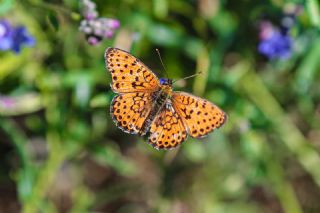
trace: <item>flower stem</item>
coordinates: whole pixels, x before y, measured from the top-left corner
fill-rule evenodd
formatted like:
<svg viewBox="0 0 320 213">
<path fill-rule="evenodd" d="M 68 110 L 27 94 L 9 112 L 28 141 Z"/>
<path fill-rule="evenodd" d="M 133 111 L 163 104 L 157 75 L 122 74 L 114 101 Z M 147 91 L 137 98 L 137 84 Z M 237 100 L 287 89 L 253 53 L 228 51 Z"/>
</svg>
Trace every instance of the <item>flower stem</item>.
<svg viewBox="0 0 320 213">
<path fill-rule="evenodd" d="M 197 58 L 197 73 L 201 72 L 202 74 L 197 76 L 195 79 L 195 81 L 193 87 L 194 94 L 201 96 L 204 94 L 206 86 L 209 73 L 209 65 L 210 63 L 208 50 L 204 47 L 200 50 L 200 51 Z"/>
<path fill-rule="evenodd" d="M 268 118 L 270 118 L 270 122 L 273 124 L 275 132 L 279 135 L 280 138 L 292 153 L 296 155 L 299 162 L 304 168 L 312 177 L 317 185 L 320 186 L 320 172 L 319 168 L 320 162 L 320 157 L 316 150 L 314 149 L 300 131 L 293 123 L 288 116 L 286 116 L 284 111 L 280 105 L 277 101 L 272 95 L 258 75 L 250 68 L 244 75 L 238 83 L 239 89 L 241 89 L 255 104 L 264 114 Z"/>
</svg>

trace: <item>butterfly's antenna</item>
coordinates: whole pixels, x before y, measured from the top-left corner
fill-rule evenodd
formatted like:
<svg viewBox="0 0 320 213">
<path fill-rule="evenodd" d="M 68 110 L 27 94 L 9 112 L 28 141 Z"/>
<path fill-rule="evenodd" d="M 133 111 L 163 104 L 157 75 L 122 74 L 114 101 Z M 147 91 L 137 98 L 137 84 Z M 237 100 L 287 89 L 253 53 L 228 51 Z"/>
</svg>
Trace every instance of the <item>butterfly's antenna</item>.
<svg viewBox="0 0 320 213">
<path fill-rule="evenodd" d="M 165 72 L 167 79 L 169 77 L 163 62 L 161 56 L 159 49 L 156 49 L 157 52 L 161 63 Z"/>
<path fill-rule="evenodd" d="M 181 79 L 174 80 L 172 83 L 176 83 L 177 81 L 184 80 L 194 77 L 198 75 L 202 74 L 202 71 L 200 71 L 194 74 Z"/>
</svg>

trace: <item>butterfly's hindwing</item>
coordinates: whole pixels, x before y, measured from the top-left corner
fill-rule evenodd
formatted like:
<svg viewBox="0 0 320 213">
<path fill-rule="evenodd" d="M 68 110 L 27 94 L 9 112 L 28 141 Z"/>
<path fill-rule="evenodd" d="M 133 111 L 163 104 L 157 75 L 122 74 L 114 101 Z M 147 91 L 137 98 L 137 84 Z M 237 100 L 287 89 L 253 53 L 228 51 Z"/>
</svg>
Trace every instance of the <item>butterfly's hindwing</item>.
<svg viewBox="0 0 320 213">
<path fill-rule="evenodd" d="M 187 129 L 189 135 L 195 138 L 200 138 L 206 135 L 216 129 L 220 127 L 225 123 L 227 118 L 226 114 L 222 110 L 212 103 L 206 100 L 192 95 L 184 92 L 174 92 L 172 98 L 174 108 L 182 119 Z"/>
<path fill-rule="evenodd" d="M 113 119 L 117 126 L 126 132 L 133 134 L 137 134 L 144 135 L 146 132 L 142 132 L 143 126 L 147 117 L 148 117 L 152 108 L 153 99 L 150 93 L 135 92 L 137 93 L 131 93 L 121 94 L 114 97 L 111 104 L 110 111 Z"/>
<path fill-rule="evenodd" d="M 171 103 L 171 99 L 167 99 L 163 107 L 153 121 L 151 125 L 150 132 L 149 140 L 148 141 L 154 148 L 159 149 L 170 149 L 175 147 L 179 145 L 185 141 L 187 137 L 187 133 L 181 119 L 175 111 Z"/>
</svg>

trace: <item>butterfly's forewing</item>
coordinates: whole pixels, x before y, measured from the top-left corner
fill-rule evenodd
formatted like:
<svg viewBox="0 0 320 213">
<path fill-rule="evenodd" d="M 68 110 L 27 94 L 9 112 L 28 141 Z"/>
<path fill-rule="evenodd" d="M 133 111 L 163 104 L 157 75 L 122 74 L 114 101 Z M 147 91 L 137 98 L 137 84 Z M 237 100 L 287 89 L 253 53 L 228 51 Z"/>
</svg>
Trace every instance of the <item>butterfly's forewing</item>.
<svg viewBox="0 0 320 213">
<path fill-rule="evenodd" d="M 169 99 L 151 124 L 149 140 L 148 141 L 151 145 L 157 149 L 170 149 L 175 147 L 179 145 L 187 139 L 187 133 L 181 119 L 172 106 L 170 100 Z"/>
<path fill-rule="evenodd" d="M 115 48 L 108 48 L 105 53 L 105 57 L 106 65 L 111 74 L 112 78 L 112 82 L 111 86 L 114 91 L 118 93 L 139 92 L 151 92 L 155 91 L 159 89 L 160 84 L 158 79 L 152 71 L 138 59 L 133 56 L 129 53 L 125 51 Z"/>
<path fill-rule="evenodd" d="M 183 121 L 184 125 L 187 129 L 188 133 L 191 137 L 198 138 L 202 137 L 206 135 L 210 132 L 220 127 L 225 123 L 227 118 L 226 114 L 222 110 L 212 103 L 208 101 L 184 92 L 174 92 L 172 98 L 173 106 L 176 111 L 179 115 Z"/>
<path fill-rule="evenodd" d="M 114 97 L 110 107 L 112 117 L 118 127 L 124 131 L 133 134 L 140 134 L 144 123 L 146 119 L 150 112 L 152 105 L 152 98 L 149 93 L 137 92 L 127 93 L 118 95 Z"/>
</svg>

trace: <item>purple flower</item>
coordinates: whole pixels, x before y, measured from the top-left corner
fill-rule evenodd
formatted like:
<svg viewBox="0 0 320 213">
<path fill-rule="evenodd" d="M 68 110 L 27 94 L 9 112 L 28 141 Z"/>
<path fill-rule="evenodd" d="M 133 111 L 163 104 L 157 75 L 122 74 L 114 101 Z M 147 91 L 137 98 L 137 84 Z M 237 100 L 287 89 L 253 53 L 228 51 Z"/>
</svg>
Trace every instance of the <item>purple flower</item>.
<svg viewBox="0 0 320 213">
<path fill-rule="evenodd" d="M 35 43 L 35 39 L 28 33 L 27 29 L 23 26 L 14 27 L 9 24 L 6 20 L 0 20 L 0 50 L 7 50 L 11 49 L 14 53 L 19 53 L 21 49 L 21 46 L 25 45 L 28 46 L 33 46 Z"/>
<path fill-rule="evenodd" d="M 5 20 L 0 20 L 0 50 L 7 50 L 11 48 L 12 44 L 12 28 L 9 23 Z"/>
<path fill-rule="evenodd" d="M 15 53 L 19 53 L 21 49 L 21 46 L 24 45 L 31 47 L 32 46 L 35 44 L 35 40 L 28 32 L 26 28 L 22 26 L 19 26 L 14 29 L 12 37 L 13 41 L 11 48 Z"/>
<path fill-rule="evenodd" d="M 290 57 L 292 53 L 293 41 L 291 37 L 286 33 L 288 31 L 281 32 L 270 23 L 268 22 L 263 22 L 261 25 L 260 30 L 261 28 L 260 35 L 260 42 L 258 46 L 258 51 L 270 59 L 286 59 Z"/>
<path fill-rule="evenodd" d="M 120 22 L 118 20 L 109 18 L 100 18 L 99 20 L 101 21 L 103 25 L 111 29 L 116 29 L 120 27 Z"/>
<path fill-rule="evenodd" d="M 259 52 L 264 55 L 266 56 L 270 59 L 278 58 L 282 59 L 286 59 L 290 57 L 292 52 L 292 41 L 291 37 L 287 35 L 283 35 L 283 34 L 277 31 L 275 31 L 267 38 L 261 41 L 258 47 Z"/>
<path fill-rule="evenodd" d="M 82 14 L 84 18 L 81 22 L 80 25 L 79 30 L 85 33 L 88 43 L 92 45 L 96 45 L 101 42 L 103 38 L 109 39 L 113 37 L 114 33 L 114 31 L 120 27 L 120 23 L 118 20 L 114 19 L 101 17 L 99 19 L 98 15 L 98 12 L 96 11 L 96 7 L 95 3 L 90 0 L 83 0 L 81 1 L 82 5 Z"/>
<path fill-rule="evenodd" d="M 82 0 L 81 3 L 83 7 L 82 8 L 82 12 L 81 12 L 85 19 L 88 20 L 92 20 L 97 18 L 98 16 L 98 12 L 96 10 L 96 4 L 93 2 L 89 0 Z"/>
<path fill-rule="evenodd" d="M 0 107 L 6 108 L 10 108 L 14 106 L 15 104 L 15 99 L 14 101 L 11 97 L 5 96 L 0 96 Z"/>
<path fill-rule="evenodd" d="M 303 10 L 303 5 L 294 3 L 287 3 L 284 7 L 284 12 L 278 26 L 274 26 L 271 22 L 267 21 L 262 21 L 260 24 L 260 42 L 258 46 L 258 51 L 270 59 L 288 59 L 292 55 L 294 43 L 294 39 L 291 37 L 290 32 L 296 23 L 297 17 Z"/>
</svg>

